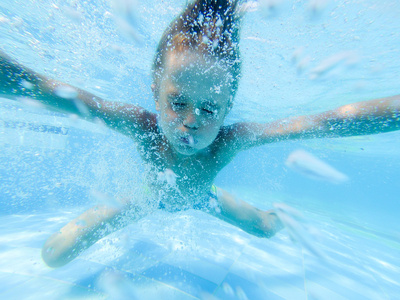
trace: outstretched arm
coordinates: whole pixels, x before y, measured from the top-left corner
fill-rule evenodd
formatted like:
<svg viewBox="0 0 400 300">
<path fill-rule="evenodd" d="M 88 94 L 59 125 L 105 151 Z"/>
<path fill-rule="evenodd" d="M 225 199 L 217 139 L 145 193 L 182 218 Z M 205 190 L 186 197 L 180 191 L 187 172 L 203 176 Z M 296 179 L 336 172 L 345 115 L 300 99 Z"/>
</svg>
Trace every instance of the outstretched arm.
<svg viewBox="0 0 400 300">
<path fill-rule="evenodd" d="M 45 77 L 22 65 L 13 60 L 4 53 L 0 51 L 0 96 L 6 97 L 12 99 L 20 97 L 28 97 L 39 101 L 43 104 L 61 112 L 75 114 L 82 118 L 90 121 L 98 118 L 104 121 L 107 126 L 129 136 L 134 137 L 138 134 L 147 132 L 155 126 L 155 114 L 149 112 L 140 107 L 134 105 L 117 102 L 112 102 L 106 101 L 92 94 L 67 84 Z"/>
<path fill-rule="evenodd" d="M 283 228 L 283 225 L 273 210 L 264 211 L 260 210 L 246 202 L 235 197 L 226 191 L 218 187 L 218 202 L 220 211 L 210 211 L 213 215 L 233 225 L 238 227 L 246 232 L 259 237 L 270 238 Z"/>
<path fill-rule="evenodd" d="M 63 266 L 74 259 L 81 253 L 103 237 L 121 227 L 122 222 L 118 222 L 122 216 L 122 210 L 103 206 L 95 206 L 67 224 L 60 230 L 52 235 L 46 242 L 42 249 L 42 257 L 48 266 L 55 268 Z"/>
<path fill-rule="evenodd" d="M 270 123 L 265 124 L 251 123 L 239 123 L 232 125 L 229 129 L 232 143 L 236 144 L 235 150 L 243 150 L 255 146 L 286 140 L 318 138 L 346 137 L 382 133 L 391 131 L 400 130 L 400 95 L 345 105 L 333 110 L 314 115 L 309 115 L 280 120 Z"/>
<path fill-rule="evenodd" d="M 120 207 L 111 207 L 103 205 L 98 205 L 91 208 L 70 222 L 47 239 L 42 249 L 42 257 L 47 265 L 54 268 L 63 266 L 74 259 L 99 240 L 109 234 L 124 227 L 133 221 L 141 218 L 149 212 L 135 206 L 129 203 L 125 203 Z"/>
</svg>

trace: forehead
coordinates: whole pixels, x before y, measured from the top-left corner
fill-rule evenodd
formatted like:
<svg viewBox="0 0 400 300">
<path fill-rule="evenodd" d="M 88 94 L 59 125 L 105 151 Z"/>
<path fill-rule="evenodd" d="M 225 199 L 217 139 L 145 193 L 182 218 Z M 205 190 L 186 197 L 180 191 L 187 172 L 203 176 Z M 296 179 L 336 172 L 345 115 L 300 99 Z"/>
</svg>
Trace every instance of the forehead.
<svg viewBox="0 0 400 300">
<path fill-rule="evenodd" d="M 164 80 L 169 86 L 174 87 L 183 91 L 206 91 L 211 93 L 222 94 L 230 93 L 232 86 L 232 76 L 226 64 L 214 57 L 188 50 L 189 51 L 180 52 L 172 51 L 168 53 L 166 58 L 163 75 Z"/>
</svg>

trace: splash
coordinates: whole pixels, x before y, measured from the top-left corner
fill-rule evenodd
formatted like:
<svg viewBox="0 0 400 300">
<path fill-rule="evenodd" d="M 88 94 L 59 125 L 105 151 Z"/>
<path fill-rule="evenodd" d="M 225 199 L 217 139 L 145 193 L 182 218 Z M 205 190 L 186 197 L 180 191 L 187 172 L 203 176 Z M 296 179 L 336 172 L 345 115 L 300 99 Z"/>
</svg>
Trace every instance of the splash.
<svg viewBox="0 0 400 300">
<path fill-rule="evenodd" d="M 179 176 L 175 174 L 172 170 L 167 168 L 164 172 L 159 172 L 158 175 L 158 179 L 160 182 L 164 182 L 168 185 L 172 187 L 177 187 L 176 182 L 176 180 Z"/>
<path fill-rule="evenodd" d="M 283 203 L 274 203 L 273 205 L 276 213 L 281 222 L 283 223 L 290 236 L 292 240 L 299 243 L 312 254 L 321 259 L 325 259 L 325 255 L 315 245 L 315 240 L 313 234 L 318 231 L 314 228 L 306 224 L 303 216 L 301 212 L 294 208 L 290 206 Z"/>
</svg>

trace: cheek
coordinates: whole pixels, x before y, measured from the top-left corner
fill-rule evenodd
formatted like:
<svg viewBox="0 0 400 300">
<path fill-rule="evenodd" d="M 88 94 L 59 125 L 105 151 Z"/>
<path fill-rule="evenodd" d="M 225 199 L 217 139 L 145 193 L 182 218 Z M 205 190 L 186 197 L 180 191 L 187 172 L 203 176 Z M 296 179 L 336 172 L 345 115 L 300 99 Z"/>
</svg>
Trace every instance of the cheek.
<svg viewBox="0 0 400 300">
<path fill-rule="evenodd" d="M 166 108 L 164 108 L 160 113 L 162 119 L 166 121 L 167 122 L 176 122 L 178 120 L 178 116 L 173 110 Z"/>
<path fill-rule="evenodd" d="M 219 131 L 219 129 L 223 126 L 224 120 L 224 118 L 220 116 L 216 117 L 214 117 L 204 120 L 204 125 L 210 129 L 211 130 L 215 130 Z"/>
<path fill-rule="evenodd" d="M 169 111 L 165 110 L 161 112 L 160 113 L 160 124 L 162 128 L 165 133 L 172 133 L 180 123 L 179 120 L 179 116 L 173 111 Z"/>
<path fill-rule="evenodd" d="M 211 139 L 215 139 L 215 138 L 218 134 L 222 126 L 222 122 L 217 121 L 213 120 L 214 121 L 205 121 L 203 127 L 203 131 L 207 133 L 207 136 Z"/>
</svg>

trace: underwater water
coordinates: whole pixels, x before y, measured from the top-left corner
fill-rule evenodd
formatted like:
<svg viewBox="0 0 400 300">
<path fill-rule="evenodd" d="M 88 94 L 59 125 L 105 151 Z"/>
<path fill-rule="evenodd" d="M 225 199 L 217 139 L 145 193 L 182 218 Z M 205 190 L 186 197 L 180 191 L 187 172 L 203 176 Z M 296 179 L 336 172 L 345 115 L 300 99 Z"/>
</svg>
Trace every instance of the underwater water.
<svg viewBox="0 0 400 300">
<path fill-rule="evenodd" d="M 288 206 L 303 215 L 293 228 L 289 226 L 270 239 L 260 239 L 199 211 L 186 211 L 173 214 L 159 211 L 101 240 L 71 263 L 59 269 L 51 269 L 45 265 L 40 256 L 41 247 L 49 236 L 92 205 L 108 199 L 128 197 L 141 192 L 143 166 L 134 145 L 129 139 L 98 124 L 90 123 L 30 105 L 26 98 L 18 102 L 0 98 L 0 299 L 178 299 L 396 299 L 400 293 L 400 223 L 398 219 L 400 207 L 400 132 L 350 138 L 309 140 L 277 143 L 240 153 L 217 177 L 215 184 L 262 209 Z M 282 118 L 325 111 L 349 103 L 399 94 L 400 62 L 400 5 L 399 1 L 325 0 L 295 1 L 247 1 L 248 11 L 243 22 L 240 44 L 243 62 L 243 73 L 237 97 L 227 123 L 242 121 L 268 122 Z M 22 63 L 38 72 L 82 88 L 108 100 L 138 104 L 154 112 L 150 72 L 153 55 L 162 32 L 187 2 L 182 0 L 166 1 L 147 0 L 137 1 L 43 1 L 2 0 L 0 4 L 0 49 Z M 303 149 L 347 176 L 348 180 L 338 183 L 310 178 L 295 171 L 286 162 L 290 154 L 299 149 Z M 117 20 L 128 22 L 131 26 L 122 26 Z"/>
</svg>

